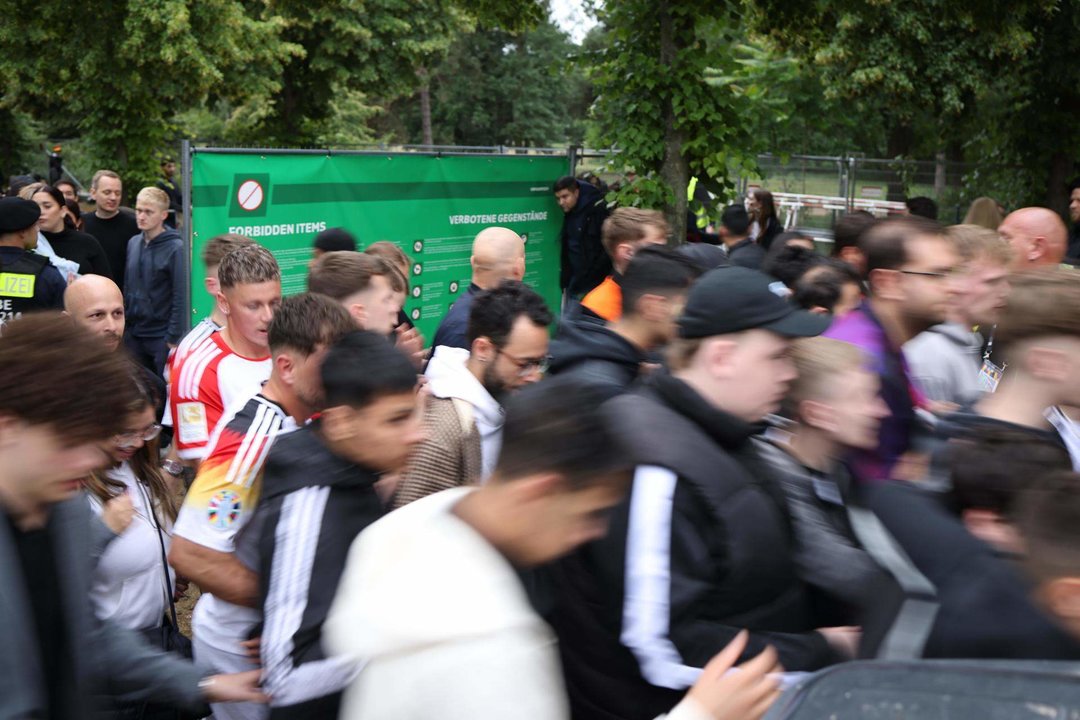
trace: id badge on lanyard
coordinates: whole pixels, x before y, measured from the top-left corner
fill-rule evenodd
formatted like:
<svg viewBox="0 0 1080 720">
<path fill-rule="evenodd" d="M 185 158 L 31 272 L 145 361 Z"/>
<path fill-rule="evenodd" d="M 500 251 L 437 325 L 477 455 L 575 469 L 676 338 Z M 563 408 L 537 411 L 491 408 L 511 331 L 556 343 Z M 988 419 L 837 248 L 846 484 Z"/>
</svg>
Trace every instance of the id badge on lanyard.
<svg viewBox="0 0 1080 720">
<path fill-rule="evenodd" d="M 993 393 L 996 391 L 1007 365 L 1003 365 L 999 366 L 990 359 L 994 342 L 994 333 L 996 330 L 996 325 L 992 330 L 986 350 L 983 357 L 983 362 L 977 380 L 980 391 L 988 393 Z"/>
</svg>

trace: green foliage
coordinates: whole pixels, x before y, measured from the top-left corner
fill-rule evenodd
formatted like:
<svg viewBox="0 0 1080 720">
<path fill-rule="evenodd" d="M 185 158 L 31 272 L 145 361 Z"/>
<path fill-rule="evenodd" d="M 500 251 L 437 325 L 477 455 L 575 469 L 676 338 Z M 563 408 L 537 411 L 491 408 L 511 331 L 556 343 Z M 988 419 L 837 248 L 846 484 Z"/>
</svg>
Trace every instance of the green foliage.
<svg viewBox="0 0 1080 720">
<path fill-rule="evenodd" d="M 280 20 L 250 18 L 236 0 L 135 0 L 96 4 L 81 13 L 57 3 L 31 4 L 0 1 L 0 74 L 6 79 L 5 94 L 52 129 L 73 126 L 88 142 L 96 164 L 123 171 L 133 185 L 151 182 L 158 173 L 158 155 L 178 130 L 169 120 L 178 110 L 200 104 L 212 90 L 227 98 L 274 93 L 283 60 L 299 50 L 278 40 Z"/>
<path fill-rule="evenodd" d="M 431 71 L 431 85 L 433 139 L 436 144 L 476 145 L 544 146 L 581 140 L 587 82 L 570 62 L 574 47 L 565 34 L 548 21 L 528 30 L 514 34 L 503 29 L 482 26 L 457 36 L 450 47 L 446 60 Z M 407 141 L 420 142 L 419 104 L 414 96 L 395 105 L 395 112 L 406 114 L 399 132 Z"/>
<path fill-rule="evenodd" d="M 730 171 L 752 167 L 754 145 L 747 120 L 750 98 L 730 85 L 712 82 L 708 79 L 731 75 L 736 69 L 728 44 L 737 34 L 735 8 L 729 3 L 701 3 L 688 0 L 627 0 L 605 4 L 598 15 L 608 29 L 607 45 L 593 53 L 591 76 L 597 95 L 593 116 L 596 126 L 596 139 L 602 147 L 619 148 L 611 163 L 618 167 L 633 167 L 640 177 L 619 191 L 614 198 L 622 204 L 664 206 L 677 239 L 685 226 L 686 186 L 690 175 L 713 179 L 716 188 L 729 193 L 733 188 Z"/>
</svg>

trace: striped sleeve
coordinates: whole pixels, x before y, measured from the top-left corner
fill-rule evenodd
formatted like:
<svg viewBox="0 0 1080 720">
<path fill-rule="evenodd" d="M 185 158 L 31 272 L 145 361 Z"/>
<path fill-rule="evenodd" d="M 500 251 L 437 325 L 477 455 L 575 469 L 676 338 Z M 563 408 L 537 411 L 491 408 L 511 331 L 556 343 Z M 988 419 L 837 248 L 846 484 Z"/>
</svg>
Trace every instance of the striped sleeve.
<svg viewBox="0 0 1080 720">
<path fill-rule="evenodd" d="M 302 624 L 312 589 L 312 578 L 324 516 L 332 488 L 315 486 L 302 489 L 288 495 L 283 499 L 278 521 L 274 529 L 273 558 L 270 564 L 269 588 L 264 603 L 264 627 L 261 639 L 261 657 L 264 671 L 263 687 L 270 696 L 272 706 L 290 706 L 341 691 L 351 682 L 360 669 L 355 663 L 341 658 L 329 658 L 296 664 L 294 658 L 295 638 Z"/>
<path fill-rule="evenodd" d="M 261 487 L 261 476 L 267 455 L 276 436 L 281 433 L 285 417 L 276 406 L 254 398 L 230 421 L 219 426 L 209 444 L 209 452 L 187 494 L 174 530 L 175 534 L 211 549 L 223 552 L 234 552 L 236 535 L 249 519 L 255 508 Z"/>
</svg>

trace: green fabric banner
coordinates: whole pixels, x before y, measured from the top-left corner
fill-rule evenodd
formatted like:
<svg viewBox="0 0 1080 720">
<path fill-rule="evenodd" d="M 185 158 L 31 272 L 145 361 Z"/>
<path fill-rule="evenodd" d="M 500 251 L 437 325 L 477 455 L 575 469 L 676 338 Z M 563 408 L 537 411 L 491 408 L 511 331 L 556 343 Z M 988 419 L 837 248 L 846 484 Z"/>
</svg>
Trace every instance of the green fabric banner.
<svg viewBox="0 0 1080 720">
<path fill-rule="evenodd" d="M 325 228 L 344 227 L 357 237 L 360 249 L 380 240 L 394 241 L 412 260 L 411 292 L 404 309 L 429 342 L 446 310 L 469 285 L 471 242 L 482 228 L 495 225 L 509 227 L 526 238 L 526 282 L 543 295 L 553 312 L 559 309 L 559 233 L 564 219 L 551 190 L 554 181 L 567 172 L 565 157 L 512 155 L 468 156 L 270 153 L 266 154 L 202 152 L 196 149 L 191 157 L 192 268 L 191 277 L 192 323 L 209 314 L 213 301 L 204 288 L 205 269 L 201 261 L 202 247 L 213 236 L 228 232 L 249 236 L 272 251 L 281 267 L 284 294 L 304 292 L 313 237 Z"/>
</svg>

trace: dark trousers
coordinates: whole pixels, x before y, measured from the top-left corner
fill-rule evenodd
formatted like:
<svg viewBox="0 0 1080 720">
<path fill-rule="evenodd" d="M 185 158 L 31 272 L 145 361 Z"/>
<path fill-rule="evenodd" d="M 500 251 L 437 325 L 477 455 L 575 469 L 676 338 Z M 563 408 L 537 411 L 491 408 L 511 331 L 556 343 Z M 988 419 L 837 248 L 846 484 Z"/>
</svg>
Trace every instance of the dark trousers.
<svg viewBox="0 0 1080 720">
<path fill-rule="evenodd" d="M 164 378 L 163 373 L 169 350 L 164 337 L 156 338 L 135 337 L 129 334 L 125 334 L 124 341 L 126 347 L 136 362 L 152 371 L 159 377 Z"/>
</svg>

